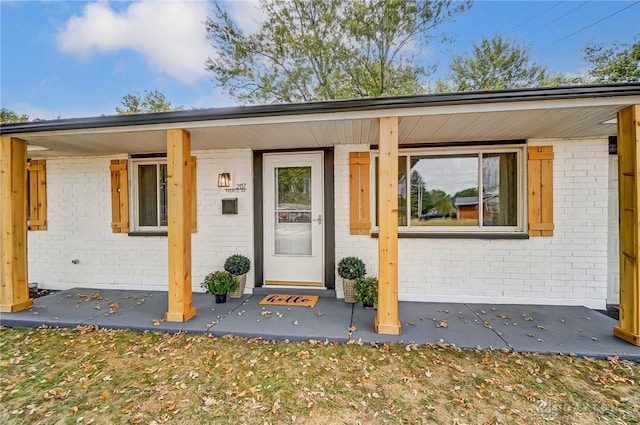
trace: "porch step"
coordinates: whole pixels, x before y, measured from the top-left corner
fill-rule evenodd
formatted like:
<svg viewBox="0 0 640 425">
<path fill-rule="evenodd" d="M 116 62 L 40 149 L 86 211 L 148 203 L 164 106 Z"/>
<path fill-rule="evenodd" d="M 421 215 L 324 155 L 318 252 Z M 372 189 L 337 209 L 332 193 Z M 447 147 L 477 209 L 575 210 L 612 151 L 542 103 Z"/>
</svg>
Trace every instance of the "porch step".
<svg viewBox="0 0 640 425">
<path fill-rule="evenodd" d="M 336 298 L 336 294 L 335 290 L 331 289 L 323 289 L 310 287 L 308 288 L 299 288 L 269 287 L 258 287 L 253 289 L 253 294 L 257 296 L 264 296 L 275 293 L 297 295 L 316 295 L 322 298 Z"/>
</svg>

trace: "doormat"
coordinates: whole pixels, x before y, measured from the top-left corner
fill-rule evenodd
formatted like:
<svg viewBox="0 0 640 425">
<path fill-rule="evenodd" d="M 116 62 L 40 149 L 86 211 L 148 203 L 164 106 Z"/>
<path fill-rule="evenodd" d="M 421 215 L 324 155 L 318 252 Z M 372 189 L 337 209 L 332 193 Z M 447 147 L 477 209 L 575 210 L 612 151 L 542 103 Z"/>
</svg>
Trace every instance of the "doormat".
<svg viewBox="0 0 640 425">
<path fill-rule="evenodd" d="M 301 307 L 308 307 L 313 308 L 318 300 L 319 296 L 315 295 L 297 295 L 275 294 L 268 294 L 258 303 L 261 305 L 276 305 L 280 306 Z"/>
</svg>

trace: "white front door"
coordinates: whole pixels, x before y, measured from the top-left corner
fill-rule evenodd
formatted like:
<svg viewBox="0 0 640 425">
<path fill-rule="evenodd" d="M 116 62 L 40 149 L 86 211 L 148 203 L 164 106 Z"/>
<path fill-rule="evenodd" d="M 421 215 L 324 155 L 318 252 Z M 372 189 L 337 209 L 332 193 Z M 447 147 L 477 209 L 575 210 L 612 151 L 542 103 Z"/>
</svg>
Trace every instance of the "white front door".
<svg viewBox="0 0 640 425">
<path fill-rule="evenodd" d="M 264 285 L 324 286 L 323 239 L 323 153 L 312 153 L 280 154 L 265 154 L 263 160 L 264 216 Z"/>
</svg>

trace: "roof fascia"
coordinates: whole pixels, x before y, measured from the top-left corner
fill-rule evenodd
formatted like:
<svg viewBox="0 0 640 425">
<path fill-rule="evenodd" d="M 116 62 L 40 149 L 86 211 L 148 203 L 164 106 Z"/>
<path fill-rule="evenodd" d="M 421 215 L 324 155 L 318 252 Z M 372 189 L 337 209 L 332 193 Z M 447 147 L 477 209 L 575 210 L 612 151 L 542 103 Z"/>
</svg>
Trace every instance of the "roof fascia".
<svg viewBox="0 0 640 425">
<path fill-rule="evenodd" d="M 108 116 L 19 123 L 3 124 L 0 131 L 4 135 L 17 135 L 22 133 L 57 132 L 64 134 L 81 132 L 87 133 L 117 132 L 190 127 L 191 128 L 276 123 L 283 123 L 375 118 L 387 116 L 405 116 L 451 114 L 459 113 L 570 107 L 623 105 L 640 103 L 640 83 L 601 86 L 583 86 L 563 88 L 532 89 L 429 95 L 321 102 L 233 107 L 145 114 Z"/>
</svg>

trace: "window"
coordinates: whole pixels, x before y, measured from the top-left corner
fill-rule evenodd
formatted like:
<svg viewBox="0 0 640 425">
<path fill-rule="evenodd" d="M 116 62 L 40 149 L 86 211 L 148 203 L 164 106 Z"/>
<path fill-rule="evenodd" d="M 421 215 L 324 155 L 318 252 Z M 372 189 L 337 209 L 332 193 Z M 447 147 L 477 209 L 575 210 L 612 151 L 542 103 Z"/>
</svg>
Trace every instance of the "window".
<svg viewBox="0 0 640 425">
<path fill-rule="evenodd" d="M 133 215 L 134 221 L 134 227 L 139 230 L 155 230 L 153 229 L 165 230 L 168 224 L 167 209 L 167 168 L 166 161 L 150 160 L 138 161 L 132 163 L 133 167 L 134 207 Z"/>
<path fill-rule="evenodd" d="M 523 156 L 522 149 L 517 147 L 501 147 L 482 149 L 451 149 L 447 152 L 432 150 L 414 150 L 401 153 L 398 159 L 398 224 L 402 231 L 414 231 L 431 232 L 436 231 L 459 232 L 473 231 L 506 232 L 523 231 L 524 191 L 523 184 Z M 378 191 L 378 158 L 375 163 L 376 194 Z M 376 226 L 378 216 L 376 202 Z"/>
</svg>

